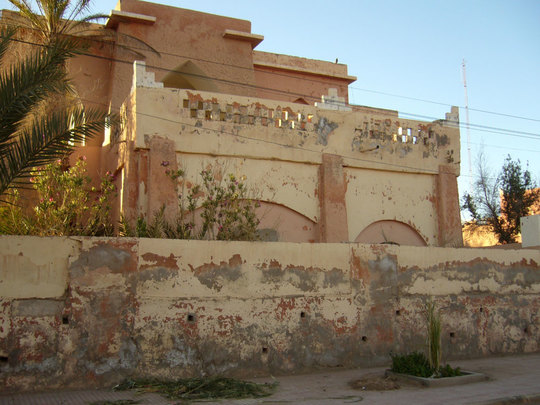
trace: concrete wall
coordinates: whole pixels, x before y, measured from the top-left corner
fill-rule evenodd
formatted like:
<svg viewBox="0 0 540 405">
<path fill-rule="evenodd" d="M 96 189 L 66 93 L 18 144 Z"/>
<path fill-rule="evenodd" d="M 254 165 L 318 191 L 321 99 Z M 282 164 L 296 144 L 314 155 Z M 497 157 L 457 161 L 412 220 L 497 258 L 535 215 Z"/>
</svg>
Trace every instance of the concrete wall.
<svg viewBox="0 0 540 405">
<path fill-rule="evenodd" d="M 389 352 L 404 352 L 425 347 L 424 303 L 432 298 L 442 310 L 442 337 L 444 360 L 496 354 L 540 351 L 540 250 L 514 250 L 450 249 L 383 245 L 220 242 L 144 239 L 0 237 L 0 379 L 3 390 L 39 389 L 59 387 L 109 386 L 128 376 L 156 376 L 167 378 L 216 373 L 244 377 L 267 374 L 294 373 L 325 367 L 350 367 L 389 364 Z"/>
</svg>

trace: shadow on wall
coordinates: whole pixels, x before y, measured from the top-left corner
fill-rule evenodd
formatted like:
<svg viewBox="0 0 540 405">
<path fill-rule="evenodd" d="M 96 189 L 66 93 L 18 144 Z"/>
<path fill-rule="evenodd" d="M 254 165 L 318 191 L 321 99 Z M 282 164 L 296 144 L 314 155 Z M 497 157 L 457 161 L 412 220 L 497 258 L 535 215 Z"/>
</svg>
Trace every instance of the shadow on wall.
<svg viewBox="0 0 540 405">
<path fill-rule="evenodd" d="M 261 240 L 266 241 L 294 242 L 298 243 L 303 242 L 313 242 L 317 241 L 316 228 L 316 223 L 307 217 L 294 210 L 282 205 L 265 201 L 261 201 L 261 205 L 257 210 L 257 215 L 260 220 L 259 229 Z"/>
<path fill-rule="evenodd" d="M 401 222 L 393 220 L 381 220 L 373 223 L 368 226 L 356 237 L 355 242 L 369 244 L 393 244 L 409 246 L 427 246 L 427 244 L 420 234 L 410 226 Z"/>
<path fill-rule="evenodd" d="M 204 71 L 191 61 L 189 60 L 178 66 L 167 74 L 162 80 L 164 87 L 171 88 L 196 90 L 214 92 L 219 92 L 219 88 L 215 81 L 209 78 Z"/>
</svg>

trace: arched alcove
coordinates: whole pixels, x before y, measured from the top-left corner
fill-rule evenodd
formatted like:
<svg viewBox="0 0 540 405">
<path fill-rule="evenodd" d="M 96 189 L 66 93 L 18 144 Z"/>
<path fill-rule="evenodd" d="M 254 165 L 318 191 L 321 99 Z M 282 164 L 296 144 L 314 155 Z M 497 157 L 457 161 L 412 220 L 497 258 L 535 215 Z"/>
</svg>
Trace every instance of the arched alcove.
<svg viewBox="0 0 540 405">
<path fill-rule="evenodd" d="M 427 244 L 420 234 L 413 228 L 405 223 L 393 220 L 381 220 L 373 223 L 368 226 L 356 237 L 355 242 L 370 244 L 392 244 L 414 246 L 427 246 Z"/>
<path fill-rule="evenodd" d="M 167 74 L 162 81 L 165 87 L 171 88 L 199 90 L 213 92 L 219 92 L 219 88 L 215 81 L 207 76 L 205 72 L 194 63 L 188 60 L 178 66 Z"/>
<path fill-rule="evenodd" d="M 293 101 L 295 103 L 307 105 L 309 105 L 309 104 L 304 98 L 300 97 Z"/>
<path fill-rule="evenodd" d="M 295 242 L 312 242 L 316 241 L 317 237 L 316 223 L 309 218 L 298 212 L 288 207 L 274 202 L 264 201 L 260 201 L 261 205 L 257 210 L 257 215 L 260 220 L 259 228 L 261 231 L 261 236 L 263 240 L 272 241 Z"/>
</svg>

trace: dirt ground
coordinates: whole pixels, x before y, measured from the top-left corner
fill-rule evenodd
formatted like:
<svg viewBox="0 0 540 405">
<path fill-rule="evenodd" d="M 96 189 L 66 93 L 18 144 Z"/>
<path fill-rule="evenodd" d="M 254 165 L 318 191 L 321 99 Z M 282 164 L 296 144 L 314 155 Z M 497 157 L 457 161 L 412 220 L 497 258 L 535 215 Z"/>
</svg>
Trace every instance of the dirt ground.
<svg viewBox="0 0 540 405">
<path fill-rule="evenodd" d="M 349 384 L 350 387 L 357 390 L 368 391 L 377 391 L 396 390 L 400 388 L 400 386 L 397 382 L 395 378 L 385 376 L 384 373 L 372 373 L 363 375 L 360 379 L 350 381 Z"/>
</svg>

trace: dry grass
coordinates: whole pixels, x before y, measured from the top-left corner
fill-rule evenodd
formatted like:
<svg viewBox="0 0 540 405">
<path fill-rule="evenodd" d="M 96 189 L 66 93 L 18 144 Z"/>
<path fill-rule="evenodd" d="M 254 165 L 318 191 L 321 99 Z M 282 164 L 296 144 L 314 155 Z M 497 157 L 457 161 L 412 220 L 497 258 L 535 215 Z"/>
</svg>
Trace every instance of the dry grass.
<svg viewBox="0 0 540 405">
<path fill-rule="evenodd" d="M 198 401 L 204 401 L 220 399 L 232 399 L 255 398 L 266 397 L 272 395 L 278 383 L 268 384 L 259 384 L 252 382 L 222 377 L 208 377 L 206 378 L 192 378 L 180 379 L 173 381 L 163 381 L 155 379 L 145 379 L 127 380 L 115 387 L 115 390 L 125 390 L 134 389 L 141 393 L 157 393 L 162 395 L 169 399 L 175 400 Z"/>
</svg>

